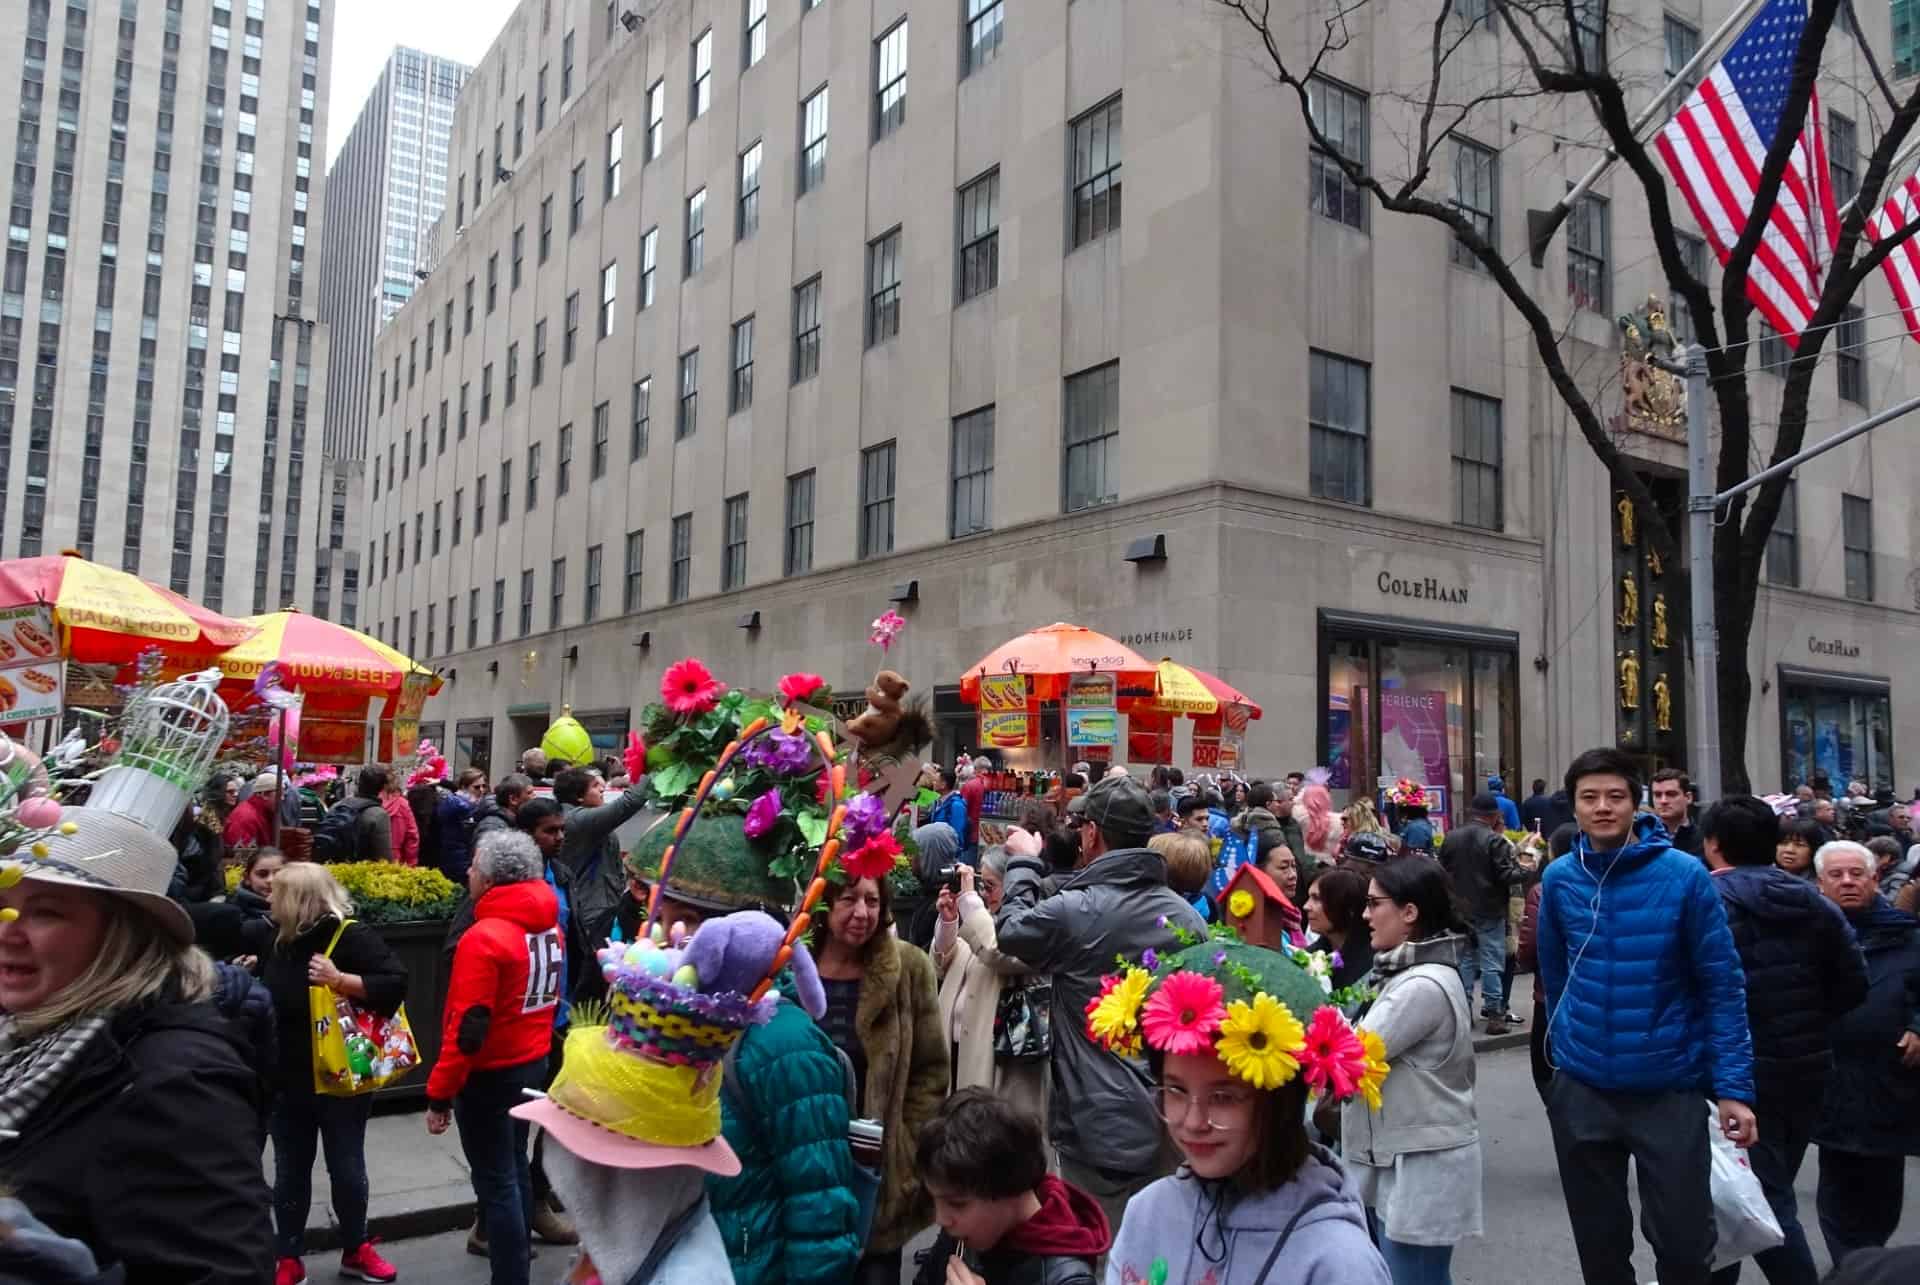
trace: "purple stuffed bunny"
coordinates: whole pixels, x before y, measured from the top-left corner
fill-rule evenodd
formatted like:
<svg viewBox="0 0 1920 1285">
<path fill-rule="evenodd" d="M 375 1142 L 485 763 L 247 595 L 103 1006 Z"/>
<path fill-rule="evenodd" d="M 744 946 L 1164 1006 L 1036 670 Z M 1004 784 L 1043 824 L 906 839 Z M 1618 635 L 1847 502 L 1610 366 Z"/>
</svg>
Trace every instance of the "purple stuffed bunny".
<svg viewBox="0 0 1920 1285">
<path fill-rule="evenodd" d="M 750 995 L 766 975 L 785 937 L 785 928 L 772 916 L 758 910 L 737 912 L 704 922 L 686 945 L 681 963 L 694 967 L 700 990 L 707 993 L 736 992 Z M 795 941 L 790 963 L 800 1004 L 817 1021 L 826 1011 L 825 995 L 811 954 L 803 941 Z"/>
</svg>

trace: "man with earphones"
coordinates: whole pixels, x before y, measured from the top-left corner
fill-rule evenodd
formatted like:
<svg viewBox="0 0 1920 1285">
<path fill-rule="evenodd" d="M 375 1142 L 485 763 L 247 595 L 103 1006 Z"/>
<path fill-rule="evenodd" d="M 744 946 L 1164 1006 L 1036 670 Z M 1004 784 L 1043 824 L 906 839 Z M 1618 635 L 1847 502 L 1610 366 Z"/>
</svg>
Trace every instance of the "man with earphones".
<svg viewBox="0 0 1920 1285">
<path fill-rule="evenodd" d="M 1568 857 L 1548 866 L 1542 878 L 1537 933 L 1539 975 L 1546 997 L 1546 1056 L 1555 1073 L 1545 1095 L 1561 1180 L 1584 1280 L 1590 1285 L 1633 1285 L 1633 1227 L 1627 1189 L 1629 1159 L 1638 1173 L 1644 1231 L 1654 1253 L 1661 1285 L 1708 1285 L 1716 1235 L 1710 1187 L 1710 1146 L 1700 1118 L 1703 1098 L 1715 1099 L 1715 1118 L 1730 1141 L 1747 1148 L 1756 1138 L 1754 1075 L 1744 973 L 1720 898 L 1702 862 L 1674 848 L 1657 815 L 1637 812 L 1642 778 L 1633 757 L 1604 746 L 1578 755 L 1564 777 L 1580 832 Z"/>
</svg>

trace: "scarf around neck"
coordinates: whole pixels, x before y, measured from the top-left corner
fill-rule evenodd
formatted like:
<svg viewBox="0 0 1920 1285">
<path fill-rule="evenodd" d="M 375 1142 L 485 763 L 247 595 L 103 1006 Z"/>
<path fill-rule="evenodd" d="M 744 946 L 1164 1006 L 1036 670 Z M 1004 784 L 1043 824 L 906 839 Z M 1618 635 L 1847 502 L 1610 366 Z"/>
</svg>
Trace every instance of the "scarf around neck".
<svg viewBox="0 0 1920 1285">
<path fill-rule="evenodd" d="M 95 1041 L 103 1037 L 110 1021 L 104 1014 L 80 1017 L 26 1039 L 18 1035 L 18 1018 L 0 1013 L 0 1139 L 17 1135 L 25 1121 L 42 1105 Z"/>
</svg>

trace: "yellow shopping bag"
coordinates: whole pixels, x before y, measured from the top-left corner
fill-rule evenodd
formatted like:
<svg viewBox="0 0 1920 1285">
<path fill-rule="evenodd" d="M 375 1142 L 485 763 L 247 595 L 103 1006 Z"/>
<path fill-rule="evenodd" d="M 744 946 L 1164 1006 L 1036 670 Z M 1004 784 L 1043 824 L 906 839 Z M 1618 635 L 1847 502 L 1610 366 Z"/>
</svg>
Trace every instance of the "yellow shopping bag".
<svg viewBox="0 0 1920 1285">
<path fill-rule="evenodd" d="M 389 1019 L 322 984 L 309 987 L 314 1089 L 320 1095 L 349 1097 L 367 1093 L 398 1080 L 419 1064 L 418 1050 L 403 1005 Z M 348 919 L 339 926 L 324 953 L 329 959 L 347 925 L 355 921 Z"/>
</svg>

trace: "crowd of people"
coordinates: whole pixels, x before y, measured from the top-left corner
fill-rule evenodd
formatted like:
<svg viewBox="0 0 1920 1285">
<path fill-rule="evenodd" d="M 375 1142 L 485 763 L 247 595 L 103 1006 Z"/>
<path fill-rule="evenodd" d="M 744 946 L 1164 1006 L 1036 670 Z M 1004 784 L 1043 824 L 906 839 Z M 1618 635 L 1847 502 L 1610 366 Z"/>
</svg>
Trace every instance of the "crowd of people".
<svg viewBox="0 0 1920 1285">
<path fill-rule="evenodd" d="M 782 925 L 794 906 L 715 847 L 688 844 L 668 871 L 616 837 L 647 801 L 619 764 L 551 765 L 535 750 L 492 787 L 478 769 L 408 790 L 380 766 L 315 798 L 275 773 L 215 782 L 171 842 L 84 807 L 1 894 L 0 1031 L 0 1281 L 302 1282 L 314 1154 L 324 1154 L 347 1278 L 397 1279 L 368 1229 L 367 1097 L 316 1088 L 313 987 L 388 1019 L 408 1000 L 407 972 L 328 870 L 329 860 L 433 864 L 467 890 L 447 935 L 448 984 L 423 1128 L 458 1133 L 478 1209 L 466 1243 L 498 1285 L 529 1283 L 533 1241 L 582 1247 L 571 1280 L 711 1280 L 721 1255 L 737 1283 L 1420 1285 L 1451 1280 L 1452 1251 L 1487 1225 L 1474 1038 L 1527 1027 L 1581 1275 L 1597 1285 L 1634 1282 L 1629 1160 L 1640 1176 L 1640 1224 L 1663 1282 L 1730 1282 L 1742 1267 L 1717 1260 L 1711 1131 L 1744 1149 L 1781 1235 L 1754 1263 L 1772 1285 L 1816 1280 L 1810 1225 L 1847 1281 L 1920 1279 L 1919 1250 L 1883 1250 L 1900 1223 L 1906 1158 L 1920 1154 L 1920 854 L 1904 804 L 1816 780 L 1796 795 L 1698 800 L 1685 776 L 1596 748 L 1518 801 L 1490 778 L 1451 827 L 1416 794 L 1338 807 L 1320 772 L 1242 782 L 1076 769 L 995 842 L 983 842 L 981 760 L 934 770 L 914 838 L 919 913 L 909 914 L 894 878 L 848 877 L 832 885 L 774 971 L 769 1003 L 682 1069 L 707 1127 L 636 1079 L 631 1114 L 599 1121 L 625 1148 L 557 1132 L 553 1108 L 583 1058 L 582 1013 L 651 1011 L 668 993 L 625 964 Z M 610 1218 L 602 1205 L 637 1171 L 654 1175 L 641 1207 Z M 1804 1222 L 1793 1186 L 1809 1150 L 1817 1150 L 1817 1200 Z M 1239 901 L 1249 865 L 1274 893 L 1270 922 Z M 289 859 L 272 837 L 296 825 L 313 836 L 313 860 Z M 1510 1009 L 1519 969 L 1537 975 L 1532 1014 Z M 671 994 L 696 1017 L 715 1007 L 688 986 Z M 218 876 L 229 851 L 244 855 L 232 893 Z M 1273 923 L 1271 940 L 1242 939 L 1249 922 Z"/>
</svg>

